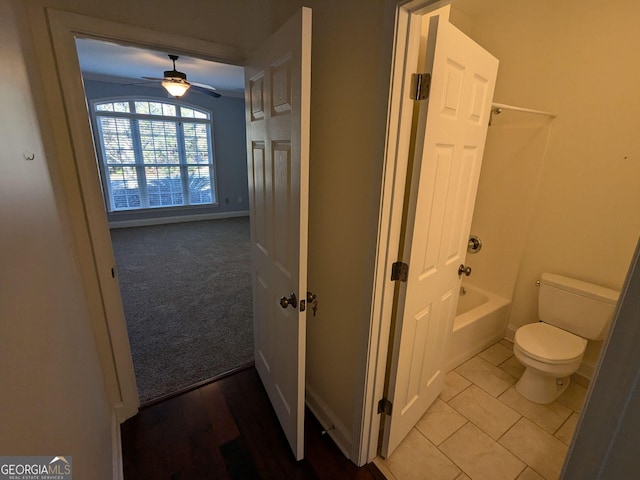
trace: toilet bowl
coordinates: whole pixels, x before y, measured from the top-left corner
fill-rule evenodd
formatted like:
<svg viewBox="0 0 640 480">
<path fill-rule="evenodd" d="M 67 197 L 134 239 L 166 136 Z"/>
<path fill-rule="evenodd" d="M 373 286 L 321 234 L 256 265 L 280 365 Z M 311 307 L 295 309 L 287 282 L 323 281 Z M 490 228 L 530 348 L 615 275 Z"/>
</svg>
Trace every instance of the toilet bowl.
<svg viewBox="0 0 640 480">
<path fill-rule="evenodd" d="M 516 384 L 516 390 L 524 397 L 536 403 L 547 404 L 557 399 L 569 385 L 571 375 L 577 371 L 581 363 L 587 344 L 587 340 L 602 340 L 612 317 L 619 292 L 594 284 L 554 274 L 545 273 L 540 278 L 538 300 L 539 322 L 525 325 L 517 330 L 514 337 L 514 355 L 527 368 Z"/>
<path fill-rule="evenodd" d="M 526 325 L 517 330 L 514 339 L 514 355 L 527 368 L 516 385 L 516 390 L 524 397 L 536 403 L 547 404 L 557 399 L 566 389 L 570 382 L 570 376 L 578 370 L 586 348 L 587 343 L 585 339 L 553 326 L 541 322 Z"/>
</svg>

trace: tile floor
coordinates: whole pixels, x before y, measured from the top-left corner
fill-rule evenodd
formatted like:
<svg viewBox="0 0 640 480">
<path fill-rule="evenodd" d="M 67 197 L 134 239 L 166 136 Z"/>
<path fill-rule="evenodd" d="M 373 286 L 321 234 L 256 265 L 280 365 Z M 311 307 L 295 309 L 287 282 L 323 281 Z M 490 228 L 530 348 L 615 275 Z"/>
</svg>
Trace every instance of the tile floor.
<svg viewBox="0 0 640 480">
<path fill-rule="evenodd" d="M 567 390 L 558 400 L 548 405 L 541 405 L 528 401 L 518 394 L 513 386 L 524 370 L 513 354 L 512 343 L 503 339 L 447 374 L 443 392 L 392 455 L 387 459 L 377 459 L 376 463 L 389 480 L 412 480 L 417 479 L 440 480 L 486 479 L 491 480 L 553 480 L 558 478 L 584 401 L 587 389 L 584 383 L 574 378 Z"/>
</svg>

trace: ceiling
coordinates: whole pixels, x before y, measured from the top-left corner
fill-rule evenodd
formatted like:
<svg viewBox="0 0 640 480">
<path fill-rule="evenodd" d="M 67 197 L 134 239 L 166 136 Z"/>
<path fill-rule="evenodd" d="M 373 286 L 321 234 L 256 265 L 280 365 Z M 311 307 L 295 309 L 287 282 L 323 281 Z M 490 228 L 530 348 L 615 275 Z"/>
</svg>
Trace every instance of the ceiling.
<svg viewBox="0 0 640 480">
<path fill-rule="evenodd" d="M 91 39 L 76 38 L 76 43 L 81 69 L 85 78 L 121 83 L 143 82 L 142 77 L 163 77 L 163 71 L 172 69 L 172 64 L 167 55 L 172 52 L 156 51 Z M 213 86 L 223 95 L 239 97 L 244 97 L 244 75 L 242 67 L 198 59 L 181 55 L 176 64 L 176 69 L 187 74 L 188 80 Z M 453 0 L 453 6 L 471 16 L 476 16 L 503 7 L 508 0 Z"/>
<path fill-rule="evenodd" d="M 121 83 L 144 81 L 142 77 L 163 77 L 163 71 L 173 69 L 171 60 L 167 56 L 169 52 L 161 52 L 90 39 L 76 38 L 76 45 L 81 69 L 85 78 Z M 222 95 L 235 96 L 244 96 L 244 71 L 243 67 L 198 59 L 184 56 L 180 56 L 176 63 L 176 69 L 187 74 L 187 80 L 214 86 Z"/>
</svg>

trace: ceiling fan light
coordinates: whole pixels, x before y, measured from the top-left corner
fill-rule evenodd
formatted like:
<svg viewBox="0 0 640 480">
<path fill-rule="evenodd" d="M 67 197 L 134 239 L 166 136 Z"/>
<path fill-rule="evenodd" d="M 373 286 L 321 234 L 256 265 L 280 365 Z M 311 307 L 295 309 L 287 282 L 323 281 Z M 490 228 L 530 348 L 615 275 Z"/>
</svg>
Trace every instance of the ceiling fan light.
<svg viewBox="0 0 640 480">
<path fill-rule="evenodd" d="M 181 81 L 169 80 L 165 80 L 160 83 L 168 92 L 171 95 L 175 97 L 180 97 L 185 94 L 188 89 L 190 88 L 190 84 L 186 82 Z"/>
</svg>

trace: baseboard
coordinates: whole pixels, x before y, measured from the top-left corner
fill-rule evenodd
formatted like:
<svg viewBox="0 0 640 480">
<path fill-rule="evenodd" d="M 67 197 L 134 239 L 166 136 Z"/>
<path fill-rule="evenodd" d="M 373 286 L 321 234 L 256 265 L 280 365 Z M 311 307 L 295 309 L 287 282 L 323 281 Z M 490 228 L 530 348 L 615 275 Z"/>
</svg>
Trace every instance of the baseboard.
<svg viewBox="0 0 640 480">
<path fill-rule="evenodd" d="M 505 336 L 504 338 L 512 342 L 514 341 L 515 333 L 518 328 L 519 327 L 513 326 L 515 325 L 508 324 L 505 332 Z"/>
<path fill-rule="evenodd" d="M 583 377 L 589 381 L 593 378 L 596 366 L 594 363 L 588 362 L 582 362 L 576 373 L 576 375 Z"/>
<path fill-rule="evenodd" d="M 168 224 L 206 220 L 217 219 L 241 217 L 249 216 L 249 211 L 234 211 L 230 212 L 224 212 L 189 215 L 179 215 L 166 217 L 154 218 L 123 220 L 118 220 L 109 222 L 109 228 L 112 229 L 133 227 Z"/>
<path fill-rule="evenodd" d="M 350 460 L 353 446 L 352 437 L 351 432 L 339 421 L 334 413 L 311 387 L 307 383 L 305 396 L 306 398 L 306 404 L 309 409 L 314 415 L 325 430 L 345 456 Z"/>
<path fill-rule="evenodd" d="M 112 414 L 112 478 L 115 480 L 124 480 L 123 465 L 121 436 L 120 423 L 118 420 L 115 410 Z"/>
</svg>

